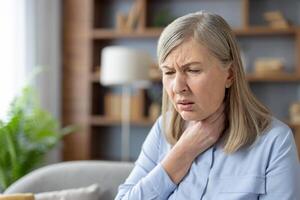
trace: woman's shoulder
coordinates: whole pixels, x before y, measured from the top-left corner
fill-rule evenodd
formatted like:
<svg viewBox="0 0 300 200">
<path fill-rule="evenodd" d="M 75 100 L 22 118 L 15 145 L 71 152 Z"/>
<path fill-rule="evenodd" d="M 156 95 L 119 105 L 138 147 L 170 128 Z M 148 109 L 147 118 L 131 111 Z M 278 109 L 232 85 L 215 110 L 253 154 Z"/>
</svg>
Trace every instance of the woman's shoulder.
<svg viewBox="0 0 300 200">
<path fill-rule="evenodd" d="M 279 174 L 285 171 L 291 170 L 292 172 L 299 170 L 299 165 L 298 154 L 293 133 L 290 127 L 283 122 L 273 117 L 270 126 L 262 136 L 260 148 L 262 149 L 261 153 L 267 156 L 266 171 L 269 175 L 273 174 Z"/>
<path fill-rule="evenodd" d="M 170 150 L 171 149 L 171 145 L 170 144 L 167 140 L 166 135 L 164 131 L 164 120 L 162 115 L 160 115 L 155 122 L 152 128 L 152 130 L 153 128 L 155 133 L 154 133 L 159 141 L 161 150 L 164 152 L 166 152 Z"/>
<path fill-rule="evenodd" d="M 262 135 L 257 139 L 256 144 L 259 146 L 263 147 L 264 151 L 278 151 L 283 149 L 292 147 L 295 148 L 295 144 L 292 130 L 291 129 L 288 125 L 278 119 L 272 116 L 270 124 L 266 129 Z"/>
<path fill-rule="evenodd" d="M 161 114 L 155 121 L 153 125 L 152 129 L 155 129 L 156 134 L 160 135 L 162 131 L 162 128 L 163 124 L 162 126 L 163 122 Z"/>
<path fill-rule="evenodd" d="M 283 162 L 290 163 L 294 162 L 297 158 L 297 149 L 294 141 L 293 134 L 290 128 L 283 122 L 279 120 L 274 117 L 272 117 L 270 124 L 263 134 L 257 137 L 256 141 L 250 146 L 246 148 L 243 148 L 229 156 L 230 159 L 233 159 L 233 162 L 239 162 L 242 167 L 247 166 L 248 171 L 256 171 L 261 174 L 265 174 L 264 170 L 278 159 Z"/>
<path fill-rule="evenodd" d="M 286 124 L 275 117 L 272 117 L 269 125 L 266 129 L 262 135 L 262 139 L 267 139 L 268 141 L 279 140 L 283 139 L 287 137 L 293 137 L 293 134 L 291 128 Z"/>
<path fill-rule="evenodd" d="M 149 135 L 152 135 L 158 139 L 156 140 L 161 140 L 163 139 L 164 141 L 165 137 L 165 136 L 163 132 L 164 128 L 163 130 L 163 118 L 161 114 L 155 121 L 149 133 Z"/>
</svg>

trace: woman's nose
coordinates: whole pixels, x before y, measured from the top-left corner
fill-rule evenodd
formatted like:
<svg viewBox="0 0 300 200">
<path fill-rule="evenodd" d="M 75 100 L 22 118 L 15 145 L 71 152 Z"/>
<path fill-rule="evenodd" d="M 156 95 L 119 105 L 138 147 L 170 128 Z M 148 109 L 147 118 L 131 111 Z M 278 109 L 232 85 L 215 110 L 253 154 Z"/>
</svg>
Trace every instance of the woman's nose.
<svg viewBox="0 0 300 200">
<path fill-rule="evenodd" d="M 182 74 L 179 72 L 177 73 L 176 74 L 173 84 L 173 89 L 174 93 L 175 93 L 179 94 L 187 91 L 188 89 L 184 74 Z"/>
</svg>

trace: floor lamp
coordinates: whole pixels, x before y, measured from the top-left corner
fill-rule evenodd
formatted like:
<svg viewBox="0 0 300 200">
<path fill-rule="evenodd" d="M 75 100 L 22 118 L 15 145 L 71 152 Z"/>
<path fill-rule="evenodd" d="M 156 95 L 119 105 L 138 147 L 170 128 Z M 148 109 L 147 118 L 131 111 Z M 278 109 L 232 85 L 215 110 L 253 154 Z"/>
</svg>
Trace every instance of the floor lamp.
<svg viewBox="0 0 300 200">
<path fill-rule="evenodd" d="M 104 48 L 101 53 L 101 70 L 100 81 L 102 85 L 107 86 L 119 85 L 122 86 L 122 113 L 121 136 L 121 159 L 128 162 L 130 153 L 130 87 L 135 86 L 140 88 L 146 87 L 149 83 L 149 70 L 151 63 L 151 57 L 145 52 L 139 50 L 121 46 L 109 46 Z"/>
</svg>

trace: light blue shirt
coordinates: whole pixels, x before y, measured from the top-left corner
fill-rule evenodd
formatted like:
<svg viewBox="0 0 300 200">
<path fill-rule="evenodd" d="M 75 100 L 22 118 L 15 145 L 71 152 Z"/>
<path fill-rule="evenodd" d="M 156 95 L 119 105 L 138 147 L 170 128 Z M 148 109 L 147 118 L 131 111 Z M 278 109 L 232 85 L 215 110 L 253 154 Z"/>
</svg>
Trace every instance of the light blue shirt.
<svg viewBox="0 0 300 200">
<path fill-rule="evenodd" d="M 256 199 L 265 200 L 300 200 L 300 175 L 299 171 L 300 167 L 296 148 L 292 132 L 288 126 L 273 117 L 270 130 L 269 128 L 266 133 L 259 137 L 251 147 L 242 149 L 232 154 L 225 154 L 220 144 L 216 144 L 198 156 L 193 162 L 189 171 L 183 179 L 178 185 L 174 184 L 160 163 L 170 149 L 170 145 L 166 140 L 161 128 L 161 118 L 159 118 L 153 126 L 144 143 L 140 154 L 131 173 L 124 184 L 120 185 L 118 194 L 115 199 L 146 200 L 159 199 L 163 200 L 167 199 L 174 200 L 248 200 Z"/>
</svg>

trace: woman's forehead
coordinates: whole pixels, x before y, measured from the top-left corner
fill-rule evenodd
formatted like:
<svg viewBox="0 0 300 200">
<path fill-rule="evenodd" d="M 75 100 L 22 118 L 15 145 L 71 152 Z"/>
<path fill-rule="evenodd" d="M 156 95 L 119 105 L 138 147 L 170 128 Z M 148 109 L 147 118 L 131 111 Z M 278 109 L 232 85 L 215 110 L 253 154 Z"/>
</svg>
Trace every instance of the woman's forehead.
<svg viewBox="0 0 300 200">
<path fill-rule="evenodd" d="M 210 60 L 211 55 L 209 51 L 205 46 L 193 39 L 185 41 L 170 52 L 163 63 L 162 62 L 161 66 L 168 66 L 170 67 L 176 64 L 177 65 L 184 65 L 189 62 L 198 62 L 202 63 L 206 60 Z"/>
</svg>

